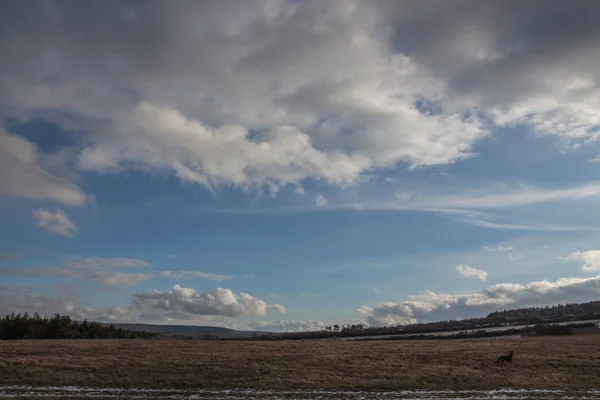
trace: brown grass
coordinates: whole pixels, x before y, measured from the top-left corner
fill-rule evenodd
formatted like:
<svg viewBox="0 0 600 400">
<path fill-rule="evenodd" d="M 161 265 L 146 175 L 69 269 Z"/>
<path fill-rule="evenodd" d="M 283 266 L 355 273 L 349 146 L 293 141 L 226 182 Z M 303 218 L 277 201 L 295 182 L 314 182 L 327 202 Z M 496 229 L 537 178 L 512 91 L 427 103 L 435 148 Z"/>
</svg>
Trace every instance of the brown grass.
<svg viewBox="0 0 600 400">
<path fill-rule="evenodd" d="M 409 388 L 592 388 L 600 385 L 600 335 L 578 335 L 569 337 L 467 340 L 387 341 L 320 341 L 246 342 L 151 340 L 90 340 L 0 341 L 0 384 L 108 386 L 184 387 L 225 388 L 245 387 L 281 389 L 304 388 L 388 389 Z M 492 363 L 498 355 L 505 354 L 510 348 L 515 350 L 513 365 L 498 367 Z"/>
</svg>

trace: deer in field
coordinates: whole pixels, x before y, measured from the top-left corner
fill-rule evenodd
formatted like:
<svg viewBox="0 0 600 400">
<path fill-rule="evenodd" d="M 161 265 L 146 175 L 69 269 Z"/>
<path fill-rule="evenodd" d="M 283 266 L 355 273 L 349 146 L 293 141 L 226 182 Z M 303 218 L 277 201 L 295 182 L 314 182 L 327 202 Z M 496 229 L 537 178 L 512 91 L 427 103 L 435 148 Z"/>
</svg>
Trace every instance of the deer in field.
<svg viewBox="0 0 600 400">
<path fill-rule="evenodd" d="M 514 352 L 515 351 L 511 350 L 508 355 L 503 355 L 498 357 L 496 361 L 494 363 L 501 366 L 505 363 L 503 362 L 508 362 L 512 364 L 512 360 Z"/>
</svg>

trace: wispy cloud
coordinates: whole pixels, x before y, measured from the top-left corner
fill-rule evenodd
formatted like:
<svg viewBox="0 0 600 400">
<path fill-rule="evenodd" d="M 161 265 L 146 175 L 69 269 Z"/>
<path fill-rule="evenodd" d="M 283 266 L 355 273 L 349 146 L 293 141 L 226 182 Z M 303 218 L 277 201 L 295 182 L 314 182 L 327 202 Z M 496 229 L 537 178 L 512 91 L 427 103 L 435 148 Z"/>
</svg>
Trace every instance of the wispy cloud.
<svg viewBox="0 0 600 400">
<path fill-rule="evenodd" d="M 372 289 L 374 294 L 379 296 L 382 295 L 387 295 L 388 293 L 379 289 L 380 288 L 374 287 Z"/>
<path fill-rule="evenodd" d="M 75 256 L 67 258 L 64 264 L 59 266 L 51 265 L 43 265 L 27 267 L 6 267 L 0 268 L 0 273 L 12 275 L 36 277 L 39 276 L 51 276 L 72 279 L 81 279 L 97 283 L 106 287 L 113 287 L 124 286 L 133 287 L 154 277 L 154 272 L 147 270 L 149 264 L 142 260 L 125 258 L 82 257 Z M 143 268 L 144 272 L 126 272 L 132 268 L 138 271 Z"/>
<path fill-rule="evenodd" d="M 207 273 L 199 271 L 187 270 L 182 271 L 161 271 L 161 276 L 172 279 L 177 279 L 198 278 L 218 281 L 229 280 L 234 277 L 229 275 L 224 275 L 212 273 Z"/>
<path fill-rule="evenodd" d="M 448 187 L 427 187 L 409 192 L 403 191 L 396 193 L 391 200 L 360 198 L 351 202 L 345 202 L 335 198 L 326 200 L 321 194 L 317 195 L 313 204 L 308 203 L 299 205 L 268 208 L 227 209 L 202 209 L 207 212 L 238 213 L 257 213 L 290 214 L 312 212 L 330 212 L 356 210 L 356 205 L 358 200 L 361 210 L 399 211 L 419 211 L 455 215 L 475 219 L 489 216 L 489 212 L 496 210 L 518 208 L 537 204 L 564 201 L 575 201 L 587 199 L 600 198 L 600 182 L 591 182 L 586 184 L 572 187 L 555 189 L 548 189 L 525 184 L 511 185 L 500 183 L 481 189 L 461 188 L 448 190 Z M 491 227 L 502 225 L 492 223 L 482 222 L 479 224 L 487 224 Z M 544 229 L 539 227 L 534 230 Z M 322 207 L 326 203 L 328 207 Z"/>
<path fill-rule="evenodd" d="M 37 209 L 32 212 L 33 217 L 37 220 L 37 226 L 52 233 L 65 237 L 72 238 L 74 237 L 77 231 L 77 227 L 63 211 L 59 209 L 54 212 L 41 209 Z"/>
<path fill-rule="evenodd" d="M 484 246 L 483 249 L 486 252 L 493 252 L 491 253 L 500 252 L 509 252 L 514 248 L 510 245 L 500 245 L 502 244 L 495 246 Z"/>
<path fill-rule="evenodd" d="M 491 222 L 480 219 L 470 219 L 462 218 L 455 221 L 467 224 L 492 229 L 516 230 L 525 231 L 554 232 L 583 231 L 584 230 L 594 230 L 594 227 L 583 225 L 566 225 L 544 224 L 530 224 L 532 225 L 524 224 L 500 223 Z"/>
<path fill-rule="evenodd" d="M 553 189 L 548 189 L 522 184 L 515 187 L 509 187 L 505 185 L 498 185 L 488 188 L 472 190 L 462 190 L 456 193 L 438 194 L 429 194 L 425 196 L 413 196 L 408 199 L 398 198 L 398 206 L 410 209 L 448 209 L 461 210 L 465 209 L 476 210 L 485 210 L 511 208 L 565 200 L 578 200 L 600 196 L 600 182 L 591 182 L 587 184 L 567 188 Z"/>
<path fill-rule="evenodd" d="M 306 292 L 300 293 L 302 294 L 300 295 L 304 297 L 317 298 L 321 298 L 325 297 L 321 294 L 317 293 Z"/>
</svg>

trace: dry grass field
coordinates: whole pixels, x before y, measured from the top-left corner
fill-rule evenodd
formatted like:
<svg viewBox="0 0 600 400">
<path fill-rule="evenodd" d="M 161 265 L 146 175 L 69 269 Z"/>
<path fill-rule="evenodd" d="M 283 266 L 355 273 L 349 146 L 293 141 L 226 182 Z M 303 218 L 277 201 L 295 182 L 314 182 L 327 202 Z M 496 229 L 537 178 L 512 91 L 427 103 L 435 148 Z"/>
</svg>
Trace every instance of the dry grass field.
<svg viewBox="0 0 600 400">
<path fill-rule="evenodd" d="M 568 337 L 450 340 L 402 341 L 326 341 L 244 342 L 152 340 L 84 340 L 0 341 L 0 385 L 70 385 L 104 387 L 234 388 L 302 389 L 318 388 L 365 389 L 438 388 L 454 389 L 469 388 L 600 388 L 600 335 L 577 335 Z M 493 359 L 513 348 L 515 355 L 513 364 L 502 367 L 494 366 Z"/>
</svg>

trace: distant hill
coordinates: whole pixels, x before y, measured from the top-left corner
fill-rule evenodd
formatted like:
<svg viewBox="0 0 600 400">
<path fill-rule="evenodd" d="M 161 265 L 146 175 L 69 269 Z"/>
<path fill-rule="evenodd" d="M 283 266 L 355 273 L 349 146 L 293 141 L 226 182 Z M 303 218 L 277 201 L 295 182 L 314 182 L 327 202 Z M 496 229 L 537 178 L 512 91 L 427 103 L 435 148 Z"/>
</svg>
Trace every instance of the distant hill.
<svg viewBox="0 0 600 400">
<path fill-rule="evenodd" d="M 154 333 L 170 335 L 183 335 L 196 336 L 206 334 L 214 334 L 220 336 L 244 336 L 261 335 L 269 332 L 255 331 L 242 331 L 228 328 L 212 326 L 177 325 L 164 325 L 154 324 L 132 323 L 114 323 L 115 326 L 122 329 L 137 332 Z"/>
</svg>

